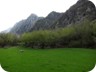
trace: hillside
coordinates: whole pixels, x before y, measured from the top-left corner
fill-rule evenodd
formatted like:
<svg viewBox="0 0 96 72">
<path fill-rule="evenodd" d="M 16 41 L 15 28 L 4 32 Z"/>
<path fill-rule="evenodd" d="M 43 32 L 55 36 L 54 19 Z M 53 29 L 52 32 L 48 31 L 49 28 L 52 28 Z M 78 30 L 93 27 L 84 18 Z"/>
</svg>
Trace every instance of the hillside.
<svg viewBox="0 0 96 72">
<path fill-rule="evenodd" d="M 74 24 L 79 24 L 85 21 L 85 20 L 89 20 L 90 22 L 96 19 L 96 10 L 95 6 L 91 1 L 87 0 L 78 0 L 77 3 L 72 6 L 64 13 L 60 13 L 53 11 L 50 13 L 49 13 L 47 17 L 43 18 L 44 17 L 39 17 L 33 14 L 29 16 L 26 20 L 21 20 L 20 22 L 16 23 L 14 27 L 12 28 L 10 32 L 16 34 L 22 34 L 26 32 L 29 32 L 37 30 L 47 30 L 52 29 L 63 28 L 68 26 L 72 26 Z"/>
<path fill-rule="evenodd" d="M 30 31 L 39 30 L 46 30 L 51 28 L 51 24 L 52 26 L 63 14 L 64 13 L 60 13 L 53 11 L 49 14 L 47 14 L 49 15 L 45 18 L 37 21 L 34 26 Z"/>
<path fill-rule="evenodd" d="M 85 20 L 89 20 L 90 22 L 96 19 L 96 10 L 95 6 L 91 1 L 87 0 L 78 0 L 78 2 L 72 6 L 64 13 L 62 17 L 55 22 L 51 27 L 54 29 L 55 28 L 60 28 L 68 26 L 75 24 L 79 24 L 85 21 Z"/>
<path fill-rule="evenodd" d="M 15 24 L 13 28 L 11 29 L 10 33 L 19 34 L 21 34 L 27 32 L 34 26 L 35 22 L 43 18 L 44 17 L 38 17 L 37 15 L 33 14 L 31 14 L 27 19 L 19 21 L 19 22 Z"/>
<path fill-rule="evenodd" d="M 78 0 L 77 3 L 70 7 L 65 13 L 61 13 L 55 12 L 54 11 L 48 14 L 48 16 L 44 18 L 36 16 L 37 15 L 32 14 L 26 19 L 19 22 L 12 28 L 9 34 L 4 33 L 6 34 L 1 33 L 0 36 L 0 46 L 3 47 L 11 45 L 11 46 L 16 45 L 20 45 L 29 47 L 34 48 L 43 48 L 41 49 L 48 48 L 63 48 L 67 47 L 68 48 L 72 47 L 79 48 L 96 48 L 96 10 L 95 6 L 91 1 L 87 0 Z"/>
</svg>

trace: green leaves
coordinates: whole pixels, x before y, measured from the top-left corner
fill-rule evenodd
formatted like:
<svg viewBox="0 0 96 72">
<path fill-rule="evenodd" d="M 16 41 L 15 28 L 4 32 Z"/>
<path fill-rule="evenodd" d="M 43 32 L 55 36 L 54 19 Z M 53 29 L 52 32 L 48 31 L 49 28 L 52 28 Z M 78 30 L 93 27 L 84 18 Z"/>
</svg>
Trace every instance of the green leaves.
<svg viewBox="0 0 96 72">
<path fill-rule="evenodd" d="M 5 47 L 3 46 L 15 45 L 17 43 L 18 39 L 16 35 L 8 33 L 1 33 L 0 36 L 0 46 Z"/>
<path fill-rule="evenodd" d="M 59 48 L 64 47 L 94 47 L 95 43 L 94 39 L 96 39 L 96 37 L 93 38 L 93 34 L 92 36 L 93 32 L 95 35 L 95 31 L 96 31 L 94 27 L 94 25 L 92 28 L 93 23 L 92 25 L 89 21 L 84 21 L 83 23 L 79 24 L 75 24 L 71 26 L 68 27 L 55 30 L 46 30 L 34 31 L 30 33 L 26 33 L 21 36 L 21 41 L 25 44 L 23 45 L 31 47 L 35 48 L 33 47 L 42 48 L 52 48 L 56 47 L 54 48 L 59 47 L 57 48 L 61 47 Z"/>
<path fill-rule="evenodd" d="M 43 30 L 35 31 L 28 33 L 26 33 L 22 34 L 18 39 L 18 37 L 19 36 L 15 35 L 9 33 L 5 34 L 4 33 L 0 34 L 0 46 L 12 45 L 17 44 L 17 41 L 19 45 L 20 44 L 24 46 L 35 48 L 57 48 L 72 47 L 80 47 L 78 48 L 82 47 L 82 48 L 84 47 L 89 48 L 89 47 L 91 48 L 96 47 L 96 22 L 94 21 L 95 22 L 84 21 L 83 23 L 79 24 L 75 24 L 71 26 L 64 28 L 53 30 Z M 19 39 L 19 42 L 18 40 Z"/>
</svg>

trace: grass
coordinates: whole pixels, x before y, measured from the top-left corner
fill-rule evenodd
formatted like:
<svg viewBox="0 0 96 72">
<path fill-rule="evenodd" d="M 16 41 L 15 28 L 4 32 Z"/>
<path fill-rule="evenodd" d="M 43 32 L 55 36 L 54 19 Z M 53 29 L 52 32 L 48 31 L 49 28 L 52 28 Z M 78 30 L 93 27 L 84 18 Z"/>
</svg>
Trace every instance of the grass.
<svg viewBox="0 0 96 72">
<path fill-rule="evenodd" d="M 66 48 L 62 49 L 64 48 L 56 49 L 32 49 L 28 48 L 16 47 L 10 47 L 12 48 L 2 49 L 1 47 L 0 52 L 0 63 L 1 63 L 3 68 L 8 71 L 11 72 L 87 72 L 93 68 L 96 62 L 96 49 L 92 50 L 93 49 L 88 49 L 72 48 Z M 20 52 L 21 49 L 25 51 L 24 52 Z"/>
</svg>

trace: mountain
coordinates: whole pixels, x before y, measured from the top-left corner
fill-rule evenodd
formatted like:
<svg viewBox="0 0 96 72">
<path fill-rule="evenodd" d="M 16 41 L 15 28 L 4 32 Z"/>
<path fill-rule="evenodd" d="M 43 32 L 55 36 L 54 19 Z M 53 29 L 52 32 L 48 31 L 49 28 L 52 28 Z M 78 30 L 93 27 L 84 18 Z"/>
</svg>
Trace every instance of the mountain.
<svg viewBox="0 0 96 72">
<path fill-rule="evenodd" d="M 43 18 L 44 17 L 38 17 L 37 15 L 33 14 L 31 14 L 27 19 L 19 21 L 19 22 L 15 24 L 13 28 L 11 29 L 10 33 L 19 34 L 21 34 L 27 32 L 34 26 L 35 22 Z"/>
<path fill-rule="evenodd" d="M 64 13 L 60 13 L 53 11 L 49 14 L 47 14 L 49 15 L 45 18 L 37 21 L 34 26 L 30 31 L 37 30 L 41 30 L 50 29 L 50 26 L 54 24 L 54 22 L 58 20 L 62 15 Z"/>
<path fill-rule="evenodd" d="M 0 32 L 1 33 L 9 33 L 11 29 L 12 28 L 8 28 L 8 29 Z"/>
<path fill-rule="evenodd" d="M 71 26 L 73 24 L 78 24 L 84 21 L 85 20 L 87 20 L 92 21 L 96 19 L 96 10 L 95 6 L 91 1 L 87 0 L 78 0 L 77 3 L 72 6 L 63 14 L 61 18 L 56 21 L 51 27 L 52 29 L 56 28 L 60 28 L 68 26 Z"/>
<path fill-rule="evenodd" d="M 92 21 L 96 19 L 96 10 L 95 6 L 91 1 L 87 0 L 78 0 L 77 3 L 70 7 L 65 13 L 61 13 L 60 15 L 60 13 L 52 12 L 45 18 L 41 20 L 37 21 L 33 28 L 32 27 L 31 31 L 35 30 L 39 30 L 50 29 L 63 28 L 67 26 L 70 26 L 74 24 L 78 24 L 86 20 Z"/>
<path fill-rule="evenodd" d="M 87 0 L 78 0 L 77 3 L 72 6 L 64 13 L 60 13 L 53 11 L 52 12 L 48 14 L 48 16 L 44 18 L 40 17 L 37 16 L 33 14 L 29 16 L 26 20 L 23 20 L 17 23 L 16 24 L 11 30 L 10 32 L 12 33 L 21 34 L 26 32 L 30 32 L 36 30 L 45 30 L 52 29 L 63 28 L 68 26 L 72 26 L 74 24 L 79 24 L 85 21 L 85 20 L 92 21 L 96 19 L 96 10 L 95 6 L 91 1 Z"/>
</svg>

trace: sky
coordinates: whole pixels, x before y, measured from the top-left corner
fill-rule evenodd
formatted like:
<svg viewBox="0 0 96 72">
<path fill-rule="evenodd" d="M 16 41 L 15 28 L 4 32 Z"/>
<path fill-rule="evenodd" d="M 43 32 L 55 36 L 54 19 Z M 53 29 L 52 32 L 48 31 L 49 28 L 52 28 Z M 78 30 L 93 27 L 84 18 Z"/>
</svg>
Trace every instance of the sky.
<svg viewBox="0 0 96 72">
<path fill-rule="evenodd" d="M 18 22 L 23 19 L 26 19 L 29 15 L 33 13 L 33 14 L 37 14 L 36 15 L 45 17 L 46 16 L 52 11 L 60 12 L 64 12 L 70 8 L 70 6 L 71 6 L 77 2 L 77 0 L 0 0 L 0 31 L 2 31 L 12 27 Z M 92 1 L 96 6 L 96 0 L 89 0 Z"/>
</svg>

